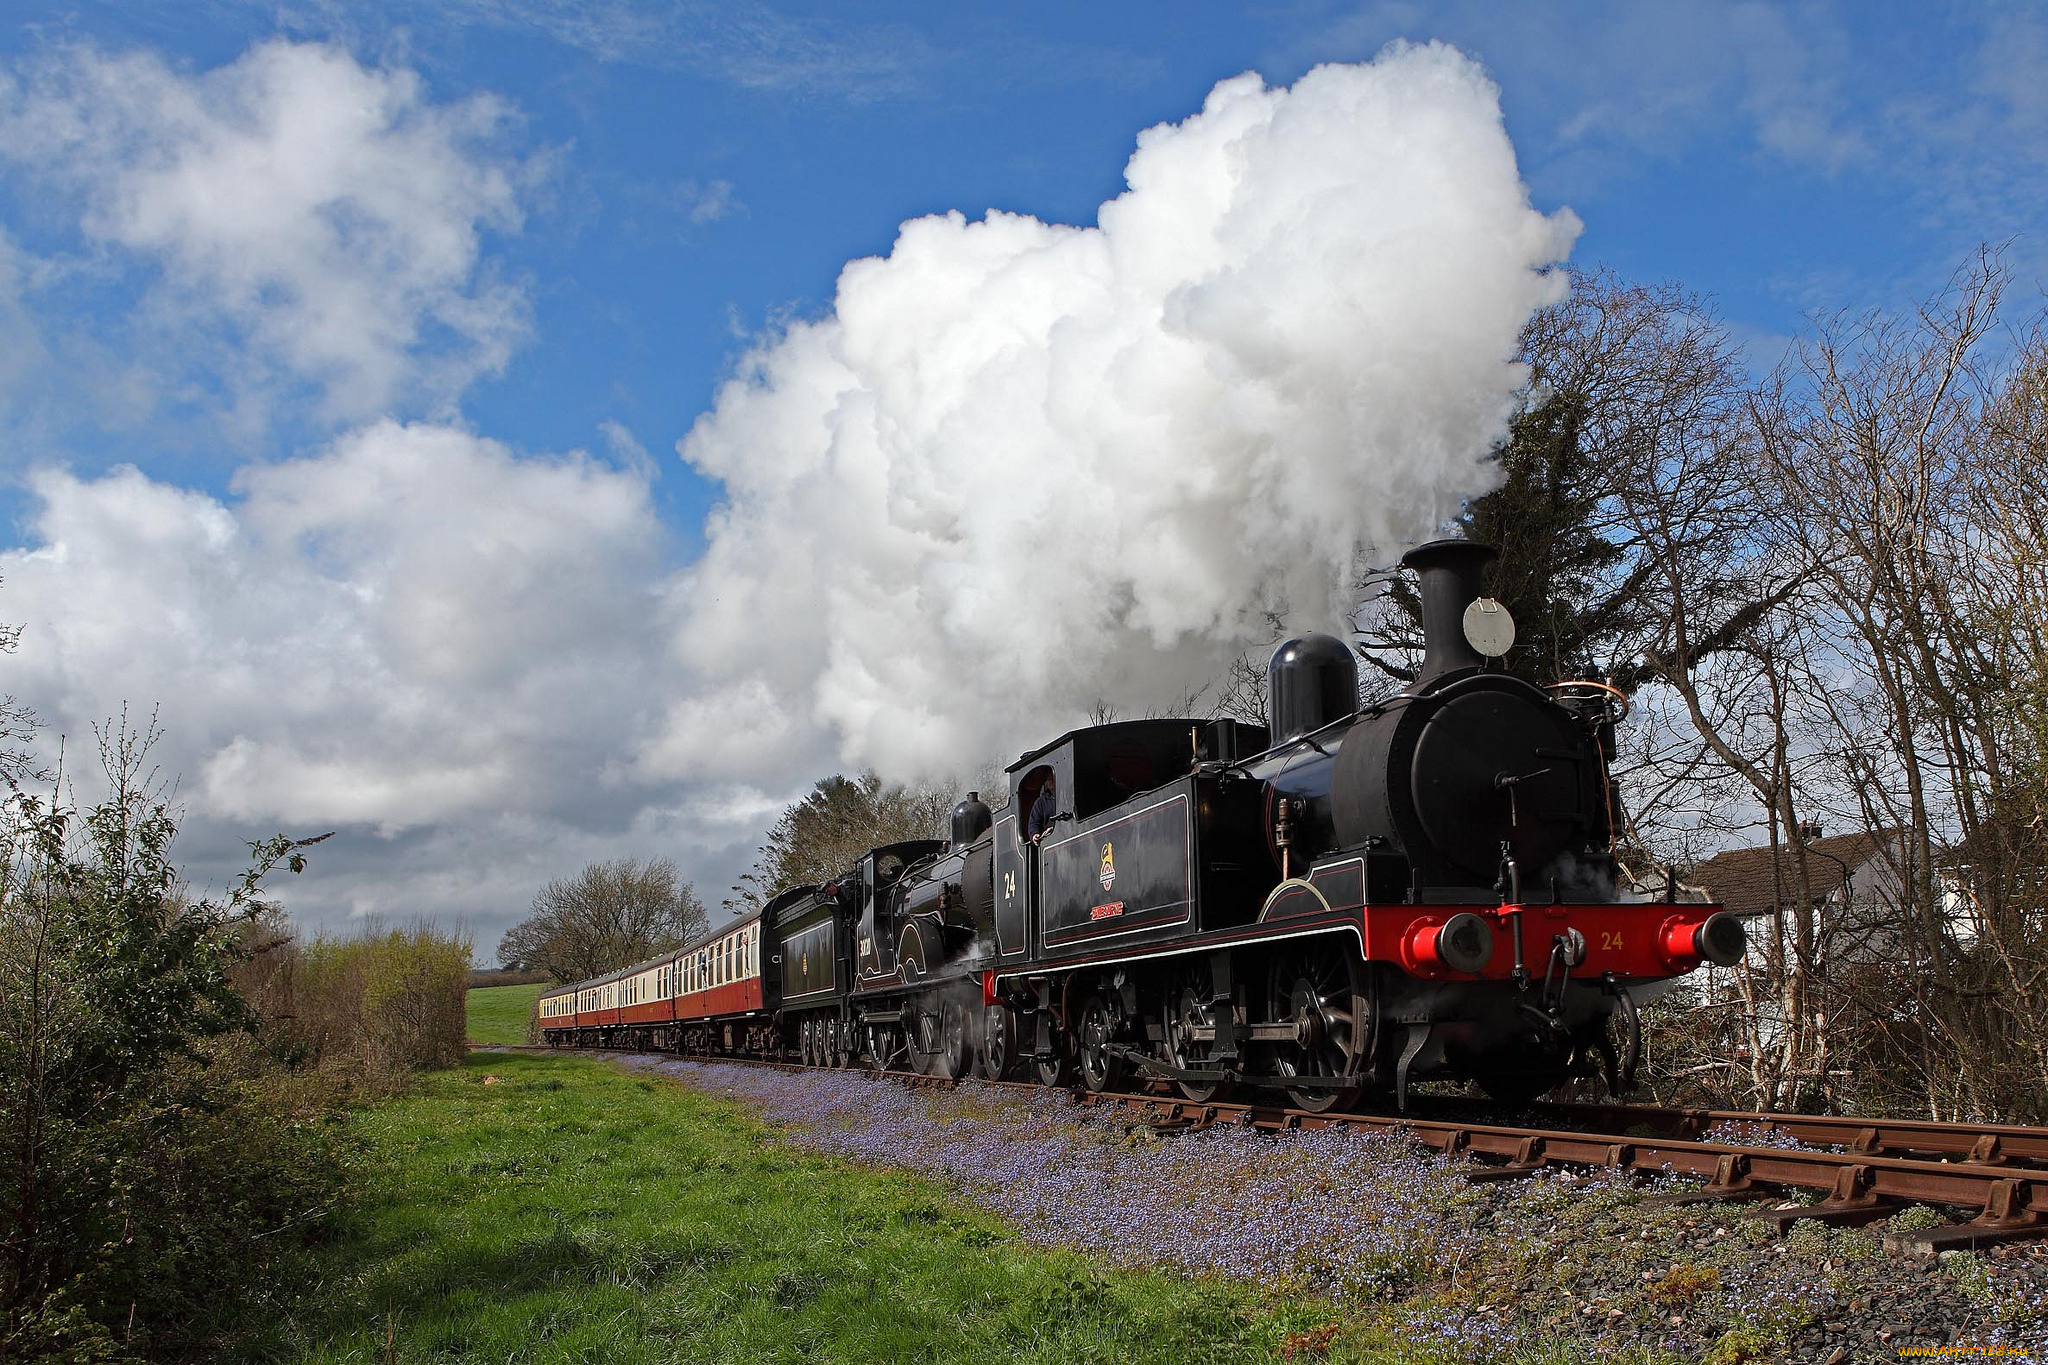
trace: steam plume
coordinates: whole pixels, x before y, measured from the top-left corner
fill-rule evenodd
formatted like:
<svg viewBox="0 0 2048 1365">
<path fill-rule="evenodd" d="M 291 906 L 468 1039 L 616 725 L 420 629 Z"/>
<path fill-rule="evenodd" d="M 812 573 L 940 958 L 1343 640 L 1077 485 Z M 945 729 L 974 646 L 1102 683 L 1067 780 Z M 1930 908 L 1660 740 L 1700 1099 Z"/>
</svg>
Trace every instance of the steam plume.
<svg viewBox="0 0 2048 1365">
<path fill-rule="evenodd" d="M 708 528 L 708 551 L 672 602 L 680 660 L 695 680 L 642 757 L 654 769 L 716 775 L 832 761 L 818 746 L 900 778 L 962 769 L 1068 727 L 1100 696 L 1130 708 L 1207 680 L 1277 612 L 1304 628 L 1339 625 L 1357 556 L 1421 538 L 1488 482 L 1481 457 L 1511 411 L 1518 327 L 1565 286 L 1555 271 L 1579 228 L 1569 211 L 1546 217 L 1529 207 L 1490 80 L 1452 48 L 1395 46 L 1369 65 L 1319 67 L 1285 90 L 1247 74 L 1218 84 L 1198 115 L 1140 133 L 1123 193 L 1086 229 L 995 211 L 972 223 L 957 213 L 905 222 L 890 256 L 847 265 L 830 315 L 763 340 L 678 450 L 729 494 Z"/>
</svg>

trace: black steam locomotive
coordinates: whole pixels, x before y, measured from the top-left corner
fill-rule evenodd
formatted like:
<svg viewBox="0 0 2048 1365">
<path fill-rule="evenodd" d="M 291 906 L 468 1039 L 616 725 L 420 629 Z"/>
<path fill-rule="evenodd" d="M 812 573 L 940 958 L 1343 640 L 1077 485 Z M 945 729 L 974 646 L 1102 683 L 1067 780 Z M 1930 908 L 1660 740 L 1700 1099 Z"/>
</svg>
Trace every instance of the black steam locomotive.
<svg viewBox="0 0 2048 1365">
<path fill-rule="evenodd" d="M 878 847 L 830 884 L 788 889 L 759 912 L 676 954 L 544 996 L 541 1025 L 550 1040 L 799 1056 L 819 1064 L 867 1064 L 1113 1088 L 1137 1076 L 1163 1077 L 1197 1100 L 1239 1085 L 1283 1088 L 1300 1108 L 1326 1111 L 1372 1091 L 1404 1102 L 1409 1082 L 1426 1077 L 1473 1079 L 1502 1101 L 1533 1097 L 1572 1075 L 1604 1071 L 1611 1090 L 1624 1091 L 1639 1053 L 1638 998 L 1705 961 L 1734 963 L 1746 947 L 1741 923 L 1715 906 L 1629 899 L 1616 892 L 1612 693 L 1600 683 L 1563 682 L 1546 690 L 1489 667 L 1513 639 L 1506 612 L 1479 592 L 1489 548 L 1451 539 L 1420 546 L 1402 561 L 1419 574 L 1426 653 L 1416 681 L 1392 699 L 1359 709 L 1355 656 L 1339 639 L 1311 634 L 1280 645 L 1269 666 L 1270 729 L 1226 719 L 1131 721 L 1074 730 L 1008 767 L 1008 802 L 999 818 L 973 793 L 952 811 L 950 838 Z"/>
</svg>

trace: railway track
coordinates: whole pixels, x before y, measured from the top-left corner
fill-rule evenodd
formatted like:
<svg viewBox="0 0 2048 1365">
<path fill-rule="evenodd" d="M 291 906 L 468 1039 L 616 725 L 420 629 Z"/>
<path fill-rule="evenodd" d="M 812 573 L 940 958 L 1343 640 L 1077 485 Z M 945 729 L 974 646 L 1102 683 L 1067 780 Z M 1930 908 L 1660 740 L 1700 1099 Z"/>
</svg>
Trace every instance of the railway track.
<svg viewBox="0 0 2048 1365">
<path fill-rule="evenodd" d="M 1436 1151 L 1481 1162 L 1470 1179 L 1507 1180 L 1555 1167 L 1685 1175 L 1703 1180 L 1699 1189 L 1669 1196 L 1675 1202 L 1736 1201 L 1761 1205 L 1751 1214 L 1782 1229 L 1801 1219 L 1856 1226 L 1884 1219 L 1912 1204 L 1939 1206 L 1966 1216 L 1946 1225 L 1885 1235 L 1887 1249 L 1910 1258 L 2019 1240 L 2048 1239 L 2048 1129 L 1617 1105 L 1547 1104 L 1529 1106 L 1529 1113 L 1556 1126 L 1505 1125 L 1456 1114 L 1313 1113 L 1259 1102 L 1194 1101 L 1159 1093 L 1074 1091 L 1081 1105 L 1113 1108 L 1159 1132 L 1188 1131 L 1224 1123 L 1271 1131 L 1339 1127 L 1403 1132 Z M 1806 1144 L 1800 1149 L 1709 1140 L 1712 1129 L 1736 1124 Z M 915 1087 L 947 1089 L 961 1082 L 915 1072 L 871 1071 L 876 1077 Z M 793 1071 L 826 1070 L 801 1063 L 730 1057 L 697 1058 Z M 976 1082 L 1020 1090 L 1039 1089 L 1032 1082 Z M 1823 1196 L 1815 1203 L 1798 1202 L 1793 1195 L 1811 1191 Z"/>
<path fill-rule="evenodd" d="M 1591 1125 L 1622 1132 L 1650 1129 L 1662 1136 L 1703 1138 L 1716 1127 L 1739 1126 L 1787 1137 L 1808 1145 L 1836 1147 L 1865 1156 L 1955 1159 L 1988 1166 L 2048 1167 L 2048 1128 L 1985 1124 L 1959 1124 L 1920 1120 L 1890 1120 L 1761 1112 L 1710 1110 L 1603 1104 L 1538 1104 L 1527 1107 L 1532 1113 L 1559 1117 L 1568 1126 Z"/>
</svg>

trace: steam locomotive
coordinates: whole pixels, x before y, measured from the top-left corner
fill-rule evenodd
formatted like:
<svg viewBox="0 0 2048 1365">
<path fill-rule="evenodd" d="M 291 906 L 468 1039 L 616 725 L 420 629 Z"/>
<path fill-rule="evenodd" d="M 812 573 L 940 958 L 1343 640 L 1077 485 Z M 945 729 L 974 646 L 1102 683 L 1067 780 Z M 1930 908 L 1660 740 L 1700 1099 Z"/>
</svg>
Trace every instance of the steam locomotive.
<svg viewBox="0 0 2048 1365">
<path fill-rule="evenodd" d="M 1640 1053 L 1639 1001 L 1704 962 L 1731 965 L 1746 951 L 1742 922 L 1715 906 L 1621 895 L 1612 851 L 1618 797 L 1610 774 L 1619 696 L 1603 684 L 1565 680 L 1545 690 L 1491 666 L 1512 644 L 1513 622 L 1480 588 L 1490 547 L 1447 539 L 1413 549 L 1402 563 L 1418 574 L 1425 648 L 1417 679 L 1397 695 L 1361 709 L 1354 653 L 1330 635 L 1304 635 L 1278 647 L 1269 667 L 1269 728 L 1227 719 L 1128 721 L 1073 730 L 1011 763 L 1000 818 L 974 792 L 952 810 L 949 837 L 876 847 L 828 884 L 796 887 L 682 951 L 543 996 L 539 1023 L 548 1042 L 799 1058 L 816 1064 L 886 1066 L 1110 1089 L 1141 1077 L 1163 1078 L 1196 1101 L 1246 1087 L 1284 1090 L 1297 1107 L 1319 1112 L 1373 1098 L 1405 1105 L 1411 1083 L 1431 1077 L 1474 1081 L 1503 1103 L 1528 1099 L 1575 1075 L 1603 1075 L 1614 1094 L 1627 1090 Z"/>
</svg>

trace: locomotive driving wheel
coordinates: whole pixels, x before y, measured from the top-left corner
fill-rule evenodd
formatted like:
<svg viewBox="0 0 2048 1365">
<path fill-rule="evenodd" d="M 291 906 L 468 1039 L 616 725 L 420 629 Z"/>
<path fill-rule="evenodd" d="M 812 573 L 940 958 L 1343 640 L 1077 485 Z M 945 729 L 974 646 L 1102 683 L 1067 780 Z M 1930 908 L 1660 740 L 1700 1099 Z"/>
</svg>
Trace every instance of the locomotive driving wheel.
<svg viewBox="0 0 2048 1365">
<path fill-rule="evenodd" d="M 981 1074 L 988 1081 L 1001 1081 L 1006 1079 L 1016 1060 L 1015 1023 L 1008 1005 L 996 1004 L 986 1007 L 983 1014 L 981 1046 L 979 1052 Z"/>
<path fill-rule="evenodd" d="M 1165 1054 L 1170 1065 L 1183 1070 L 1206 1069 L 1214 1049 L 1215 995 L 1210 967 L 1203 963 L 1188 967 L 1178 975 L 1169 998 L 1165 1032 Z M 1213 1100 L 1230 1089 L 1229 1082 L 1176 1080 L 1176 1087 L 1185 1098 L 1198 1102 Z M 1195 1037 L 1196 1030 L 1207 1030 L 1206 1037 Z"/>
<path fill-rule="evenodd" d="M 1274 962 L 1270 978 L 1269 1001 L 1272 1021 L 1292 1026 L 1293 1038 L 1274 1045 L 1275 1070 L 1281 1078 L 1326 1079 L 1326 1084 L 1289 1086 L 1286 1091 L 1297 1108 L 1318 1113 L 1354 1105 L 1367 1078 L 1372 1042 L 1369 985 L 1364 966 L 1335 939 L 1308 942 L 1284 951 Z"/>
<path fill-rule="evenodd" d="M 949 996 L 940 1008 L 940 1074 L 949 1079 L 957 1079 L 968 1074 L 975 1062 L 974 1037 L 966 1006 L 961 1000 Z"/>
<path fill-rule="evenodd" d="M 1099 1092 L 1111 1089 L 1121 1083 L 1126 1066 L 1115 1042 L 1120 1020 L 1109 998 L 1099 991 L 1090 995 L 1083 1009 L 1078 1050 L 1082 1080 L 1089 1090 Z"/>
<path fill-rule="evenodd" d="M 805 1019 L 801 1024 L 799 1032 L 800 1050 L 800 1061 L 806 1066 L 815 1064 L 814 1028 L 811 1020 Z"/>
<path fill-rule="evenodd" d="M 925 1074 L 946 1079 L 958 1079 L 973 1059 L 965 1008 L 958 999 L 920 1001 L 915 1010 L 909 1037 L 916 1069 Z"/>
<path fill-rule="evenodd" d="M 1053 1040 L 1053 1055 L 1036 1059 L 1034 1069 L 1038 1083 L 1044 1086 L 1063 1089 L 1071 1085 L 1074 1077 L 1074 1069 L 1066 1038 L 1063 1033 L 1055 1033 Z"/>
</svg>

